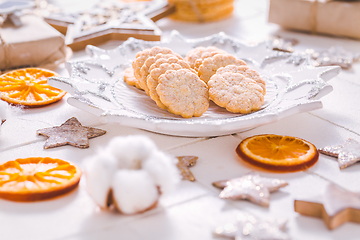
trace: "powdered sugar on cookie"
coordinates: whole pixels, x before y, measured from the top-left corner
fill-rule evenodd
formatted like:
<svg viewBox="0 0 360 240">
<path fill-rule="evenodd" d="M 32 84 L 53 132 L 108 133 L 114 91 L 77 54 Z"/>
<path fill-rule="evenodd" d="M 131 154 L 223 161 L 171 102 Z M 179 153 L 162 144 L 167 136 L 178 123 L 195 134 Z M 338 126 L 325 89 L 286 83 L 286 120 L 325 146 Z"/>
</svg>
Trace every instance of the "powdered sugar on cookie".
<svg viewBox="0 0 360 240">
<path fill-rule="evenodd" d="M 212 76 L 208 83 L 209 89 L 209 98 L 219 106 L 226 108 L 229 112 L 246 114 L 260 109 L 264 102 L 264 97 L 263 90 L 253 79 L 247 78 L 243 75 L 239 73 L 227 72 L 223 73 L 218 73 Z"/>
<path fill-rule="evenodd" d="M 159 83 L 156 89 L 162 103 L 167 107 L 169 112 L 179 115 L 185 118 L 189 118 L 194 116 L 197 117 L 201 116 L 209 107 L 208 88 L 206 84 L 202 81 L 199 78 L 196 74 L 191 71 L 187 69 L 181 69 L 179 70 L 171 70 L 167 71 L 159 77 Z"/>
<path fill-rule="evenodd" d="M 172 113 L 187 118 L 200 116 L 209 108 L 209 99 L 215 102 L 218 106 L 226 108 L 228 111 L 236 113 L 248 113 L 260 109 L 264 102 L 264 96 L 266 92 L 266 84 L 263 78 L 254 70 L 249 68 L 245 62 L 222 50 L 212 46 L 208 47 L 197 47 L 188 52 L 184 59 L 179 55 L 166 48 L 155 47 L 139 52 L 133 62 L 133 66 L 134 70 L 126 69 L 124 78 L 127 83 L 144 90 L 159 107 Z"/>
<path fill-rule="evenodd" d="M 266 85 L 265 81 L 260 75 L 257 71 L 254 70 L 249 68 L 248 66 L 243 66 L 229 65 L 218 69 L 216 73 L 219 74 L 225 73 L 226 72 L 230 72 L 239 73 L 257 82 L 263 90 L 264 96 L 266 92 Z"/>
<path fill-rule="evenodd" d="M 201 66 L 199 68 L 198 74 L 201 80 L 202 80 L 207 83 L 212 75 L 214 75 L 219 68 L 224 67 L 228 65 L 238 65 L 236 66 L 247 65 L 244 61 L 237 59 L 232 55 L 228 54 L 217 54 L 212 57 L 206 58 L 203 62 Z"/>
<path fill-rule="evenodd" d="M 183 59 L 179 54 L 173 53 L 171 54 L 158 54 L 155 56 L 151 56 L 148 58 L 147 59 L 143 65 L 140 70 L 140 74 L 139 83 L 140 87 L 145 90 L 146 93 L 149 94 L 148 92 L 149 90 L 147 84 L 147 78 L 150 73 L 150 68 L 157 60 L 162 59 L 171 59 L 175 57 L 176 58 L 179 60 L 183 60 Z"/>
<path fill-rule="evenodd" d="M 217 54 L 225 54 L 226 52 L 222 50 L 212 46 L 208 47 L 199 47 L 195 48 L 187 53 L 187 55 L 185 59 L 189 64 L 191 68 L 195 69 L 197 72 L 199 67 L 206 58 L 211 57 Z"/>
<path fill-rule="evenodd" d="M 158 85 L 158 81 L 159 77 L 167 71 L 170 70 L 179 70 L 183 68 L 182 66 L 176 63 L 170 63 L 172 64 L 166 63 L 162 63 L 158 68 L 154 68 L 151 72 L 147 80 L 147 85 L 149 89 L 149 95 L 156 103 L 159 107 L 163 109 L 167 109 L 167 107 L 162 103 L 158 94 L 157 93 L 156 89 Z"/>
<path fill-rule="evenodd" d="M 171 49 L 167 48 L 157 47 L 157 46 L 150 49 L 146 49 L 136 54 L 136 57 L 132 64 L 132 66 L 134 70 L 134 75 L 138 82 L 136 85 L 138 88 L 143 89 L 141 86 L 140 80 L 141 78 L 140 71 L 145 62 L 148 58 L 152 56 L 156 56 L 158 54 L 172 54 L 174 53 Z"/>
<path fill-rule="evenodd" d="M 141 89 L 138 83 L 138 81 L 135 77 L 134 75 L 134 71 L 132 67 L 128 67 L 130 68 L 126 68 L 124 72 L 124 81 L 128 84 L 132 86 L 134 86 L 140 89 Z"/>
</svg>

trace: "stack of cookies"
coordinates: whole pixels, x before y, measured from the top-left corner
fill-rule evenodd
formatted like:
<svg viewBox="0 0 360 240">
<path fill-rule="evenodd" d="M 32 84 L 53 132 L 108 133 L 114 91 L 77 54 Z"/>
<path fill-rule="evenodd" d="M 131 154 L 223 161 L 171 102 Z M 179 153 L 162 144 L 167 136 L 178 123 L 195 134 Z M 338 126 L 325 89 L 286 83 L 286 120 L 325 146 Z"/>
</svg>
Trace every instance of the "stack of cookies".
<svg viewBox="0 0 360 240">
<path fill-rule="evenodd" d="M 172 113 L 187 118 L 201 116 L 209 108 L 209 99 L 219 106 L 226 108 L 229 112 L 246 114 L 260 109 L 264 102 L 264 98 L 266 91 L 265 82 L 257 72 L 249 68 L 244 61 L 237 59 L 232 55 L 215 47 L 197 47 L 188 52 L 184 59 L 178 54 L 167 48 L 154 47 L 140 52 L 136 56 L 131 68 L 125 70 L 124 80 L 129 84 L 145 91 L 156 103 L 161 108 L 167 110 Z"/>
<path fill-rule="evenodd" d="M 175 13 L 170 16 L 177 20 L 198 22 L 213 21 L 219 20 L 230 16 L 234 9 L 234 5 L 233 7 L 234 0 L 169 0 L 169 2 L 175 5 L 176 9 Z"/>
<path fill-rule="evenodd" d="M 188 63 L 179 55 L 167 48 L 153 47 L 153 48 L 142 51 L 137 54 L 132 66 L 133 69 L 127 69 L 124 76 L 124 80 L 130 85 L 136 86 L 137 88 L 142 89 L 153 99 L 160 108 L 165 109 L 174 114 L 179 115 L 185 118 L 196 117 L 200 116 L 209 108 L 209 98 L 207 85 L 200 79 L 195 71 L 191 69 Z"/>
<path fill-rule="evenodd" d="M 198 72 L 198 76 L 208 85 L 209 91 L 209 98 L 218 106 L 226 108 L 229 112 L 246 114 L 260 109 L 264 102 L 264 98 L 266 91 L 265 86 L 265 82 L 257 72 L 249 68 L 245 62 L 234 57 L 234 56 L 214 47 L 198 47 L 188 52 L 186 58 L 192 68 Z"/>
</svg>

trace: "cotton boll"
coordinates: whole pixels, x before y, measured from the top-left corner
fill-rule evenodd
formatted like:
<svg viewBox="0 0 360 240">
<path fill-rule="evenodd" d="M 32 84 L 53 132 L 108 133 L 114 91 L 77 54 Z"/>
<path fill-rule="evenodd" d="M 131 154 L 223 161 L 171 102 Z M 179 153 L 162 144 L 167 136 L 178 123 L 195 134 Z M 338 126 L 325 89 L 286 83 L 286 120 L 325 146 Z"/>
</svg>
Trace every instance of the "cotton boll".
<svg viewBox="0 0 360 240">
<path fill-rule="evenodd" d="M 2 120 L 6 119 L 7 114 L 8 104 L 5 102 L 1 100 L 0 101 L 0 124 Z"/>
<path fill-rule="evenodd" d="M 120 211 L 126 214 L 134 214 L 148 210 L 155 206 L 160 196 L 160 193 L 166 193 L 173 189 L 176 184 L 180 181 L 180 175 L 176 166 L 175 159 L 159 151 L 153 141 L 149 137 L 133 135 L 135 136 L 119 137 L 113 138 L 107 147 L 86 162 L 85 172 L 88 182 L 88 191 L 93 198 L 101 207 L 105 208 L 108 203 L 109 191 L 112 190 L 111 200 Z"/>
<path fill-rule="evenodd" d="M 120 211 L 126 214 L 133 214 L 141 212 L 150 209 L 157 201 L 159 197 L 159 193 L 157 188 L 153 181 L 151 176 L 144 170 L 118 170 L 114 176 L 112 184 L 113 193 L 114 201 L 116 205 Z"/>
<path fill-rule="evenodd" d="M 107 151 L 117 159 L 117 168 L 122 169 L 140 169 L 141 167 L 141 163 L 136 157 L 137 153 L 135 151 L 133 146 L 129 145 L 127 138 L 123 137 L 116 137 L 111 140 L 107 148 Z"/>
<path fill-rule="evenodd" d="M 152 151 L 157 150 L 157 147 L 153 141 L 149 138 L 145 136 L 141 135 L 133 135 L 135 136 L 130 136 L 127 138 L 129 145 L 133 146 L 133 150 L 137 153 L 136 157 L 141 160 L 143 160 L 147 158 L 151 153 Z"/>
<path fill-rule="evenodd" d="M 109 193 L 111 186 L 111 182 L 116 170 L 116 159 L 109 155 L 105 152 L 102 152 L 86 160 L 85 161 L 85 168 L 86 184 L 87 190 L 90 195 L 93 199 L 100 207 L 105 208 L 107 207 L 107 202 Z"/>
<path fill-rule="evenodd" d="M 160 187 L 161 192 L 165 194 L 173 190 L 180 181 L 181 180 L 179 171 L 176 166 L 175 159 L 172 157 L 164 153 L 159 151 L 155 151 L 147 160 L 143 165 L 143 169 L 147 171 L 151 175 L 154 180 L 155 184 Z"/>
<path fill-rule="evenodd" d="M 117 137 L 111 140 L 108 146 L 108 150 L 118 161 L 118 168 L 123 169 L 141 169 L 142 164 L 145 159 L 150 155 L 152 151 L 157 149 L 156 145 L 148 137 L 142 136 L 132 135 L 134 136 L 122 137 Z"/>
</svg>

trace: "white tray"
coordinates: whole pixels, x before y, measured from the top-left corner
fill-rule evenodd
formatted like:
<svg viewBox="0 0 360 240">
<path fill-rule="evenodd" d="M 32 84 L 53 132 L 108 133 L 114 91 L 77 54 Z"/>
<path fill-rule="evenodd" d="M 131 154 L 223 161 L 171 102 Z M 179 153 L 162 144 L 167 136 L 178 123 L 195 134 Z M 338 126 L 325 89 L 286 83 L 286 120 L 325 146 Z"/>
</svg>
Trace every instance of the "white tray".
<svg viewBox="0 0 360 240">
<path fill-rule="evenodd" d="M 186 39 L 174 30 L 167 41 L 151 42 L 130 38 L 118 47 L 112 50 L 105 50 L 88 45 L 85 52 L 90 56 L 87 60 L 67 62 L 66 66 L 70 74 L 70 78 L 62 77 L 49 77 L 48 84 L 66 91 L 73 96 L 67 99 L 69 104 L 100 117 L 102 122 L 116 122 L 126 126 L 135 127 L 155 132 L 172 135 L 197 137 L 227 135 L 265 124 L 274 122 L 282 118 L 299 113 L 322 108 L 320 98 L 332 91 L 332 87 L 325 82 L 336 76 L 340 71 L 340 67 L 336 66 L 315 68 L 310 65 L 306 55 L 279 52 L 269 49 L 266 42 L 253 46 L 246 45 L 237 40 L 222 33 L 199 39 Z M 230 113 L 211 102 L 209 110 L 200 117 L 185 119 L 159 108 L 144 92 L 126 84 L 123 80 L 124 69 L 130 66 L 137 52 L 153 46 L 160 46 L 167 47 L 184 56 L 191 49 L 198 46 L 209 46 L 211 45 L 223 49 L 240 59 L 245 60 L 250 67 L 258 71 L 265 78 L 267 91 L 264 104 L 261 110 L 246 115 Z"/>
</svg>

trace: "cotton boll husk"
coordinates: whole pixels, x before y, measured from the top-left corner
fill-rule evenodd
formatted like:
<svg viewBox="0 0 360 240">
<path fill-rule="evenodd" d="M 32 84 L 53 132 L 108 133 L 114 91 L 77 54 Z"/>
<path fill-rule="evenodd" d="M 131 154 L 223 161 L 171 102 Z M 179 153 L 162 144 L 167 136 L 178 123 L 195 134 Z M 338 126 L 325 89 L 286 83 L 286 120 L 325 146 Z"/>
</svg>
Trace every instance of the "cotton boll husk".
<svg viewBox="0 0 360 240">
<path fill-rule="evenodd" d="M 146 171 L 142 170 L 127 170 L 118 170 L 114 176 L 113 179 L 112 185 L 114 201 L 118 209 L 122 212 L 126 214 L 133 214 L 141 212 L 147 210 L 153 206 L 157 201 L 159 197 L 159 193 L 157 188 L 151 176 Z"/>
<path fill-rule="evenodd" d="M 112 179 L 116 171 L 117 164 L 116 159 L 112 156 L 105 152 L 99 152 L 98 154 L 92 157 L 85 160 L 84 170 L 86 178 L 86 187 L 88 192 L 93 199 L 100 207 L 105 208 L 107 207 L 107 202 L 109 193 L 111 186 Z"/>
<path fill-rule="evenodd" d="M 107 149 L 118 161 L 118 169 L 141 169 L 142 164 L 145 159 L 150 155 L 152 151 L 157 150 L 156 146 L 151 139 L 145 136 L 137 135 L 132 135 L 125 137 L 117 137 L 112 139 L 108 145 Z"/>
<path fill-rule="evenodd" d="M 175 164 L 176 159 L 160 151 L 154 151 L 148 158 L 146 162 L 145 161 L 143 165 L 143 169 L 147 171 L 153 178 L 156 185 L 160 187 L 161 193 L 167 194 L 172 191 L 181 180 L 179 171 Z"/>
</svg>

